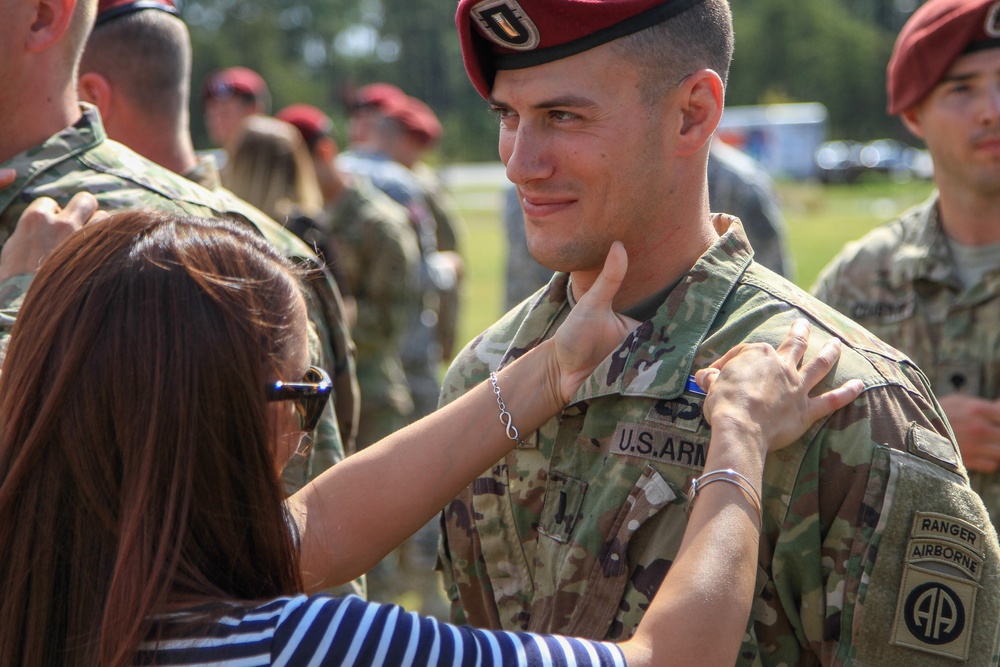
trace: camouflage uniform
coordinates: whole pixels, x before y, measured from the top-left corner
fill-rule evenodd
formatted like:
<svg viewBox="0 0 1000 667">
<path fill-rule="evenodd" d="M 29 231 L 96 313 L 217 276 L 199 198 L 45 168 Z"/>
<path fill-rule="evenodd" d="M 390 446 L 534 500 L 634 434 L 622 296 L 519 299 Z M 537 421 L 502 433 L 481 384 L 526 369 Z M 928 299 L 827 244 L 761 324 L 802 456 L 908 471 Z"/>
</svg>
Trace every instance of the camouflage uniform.
<svg viewBox="0 0 1000 667">
<path fill-rule="evenodd" d="M 416 233 L 421 255 L 420 272 L 420 287 L 422 307 L 414 312 L 403 341 L 401 355 L 414 404 L 413 421 L 435 410 L 440 386 L 438 376 L 442 353 L 437 331 L 441 294 L 455 288 L 456 277 L 450 267 L 441 262 L 438 254 L 435 221 L 426 202 L 422 189 L 410 170 L 380 153 L 347 151 L 338 155 L 336 164 L 338 168 L 359 178 L 367 180 L 408 210 L 411 224 Z"/>
<path fill-rule="evenodd" d="M 302 263 L 312 263 L 307 278 L 310 296 L 310 316 L 315 328 L 310 332 L 314 360 L 339 377 L 337 383 L 338 400 L 348 401 L 353 412 L 354 393 L 347 390 L 354 381 L 353 345 L 342 316 L 343 308 L 336 289 L 316 264 L 314 254 L 300 241 L 262 213 L 228 193 L 213 193 L 149 161 L 116 142 L 108 140 L 96 108 L 83 104 L 83 114 L 77 123 L 50 138 L 43 144 L 14 157 L 0 166 L 15 169 L 18 175 L 14 183 L 0 191 L 0 245 L 8 239 L 26 206 L 37 197 L 48 196 L 65 206 L 76 192 L 85 190 L 95 195 L 102 210 L 148 206 L 176 213 L 202 217 L 225 216 L 252 224 L 270 242 L 286 255 Z M 337 422 L 331 408 L 315 433 L 313 467 L 323 469 L 343 458 L 343 446 Z M 305 484 L 307 471 L 293 462 L 285 476 L 294 489 Z"/>
<path fill-rule="evenodd" d="M 738 665 L 952 665 L 956 657 L 977 665 L 991 664 L 997 636 L 1000 595 L 1000 548 L 980 499 L 972 492 L 949 430 L 919 370 L 898 352 L 753 261 L 741 226 L 727 216 L 716 216 L 716 227 L 726 232 L 685 275 L 654 314 L 593 372 L 567 407 L 465 490 L 443 513 L 442 566 L 454 601 L 454 620 L 482 627 L 540 631 L 619 640 L 631 636 L 678 550 L 687 521 L 685 488 L 703 469 L 711 431 L 702 414 L 702 396 L 687 389 L 689 376 L 744 340 L 779 344 L 797 317 L 812 321 L 811 354 L 834 332 L 846 342 L 837 369 L 825 386 L 860 377 L 867 387 L 859 399 L 813 426 L 800 440 L 770 456 L 763 485 L 764 513 L 756 599 Z M 547 287 L 500 320 L 463 350 L 445 378 L 444 403 L 456 398 L 500 366 L 551 336 L 571 307 L 566 274 L 557 274 Z M 533 390 L 529 387 L 501 387 L 505 393 Z"/>
<path fill-rule="evenodd" d="M 360 183 L 347 188 L 327 212 L 330 235 L 347 292 L 356 300 L 357 310 L 354 337 L 358 351 L 357 372 L 361 393 L 361 410 L 357 442 L 359 450 L 407 425 L 413 405 L 400 356 L 401 342 L 407 326 L 419 304 L 419 248 L 405 211 L 385 195 L 368 184 Z"/>
<path fill-rule="evenodd" d="M 816 296 L 903 351 L 926 373 L 937 397 L 959 391 L 990 400 L 1000 399 L 1000 267 L 986 275 L 978 284 L 963 288 L 951 252 L 938 220 L 937 193 L 925 203 L 904 213 L 898 220 L 878 228 L 844 248 L 821 273 L 813 290 Z M 969 474 L 974 489 L 981 494 L 995 524 L 1000 526 L 1000 475 L 975 472 Z"/>
</svg>

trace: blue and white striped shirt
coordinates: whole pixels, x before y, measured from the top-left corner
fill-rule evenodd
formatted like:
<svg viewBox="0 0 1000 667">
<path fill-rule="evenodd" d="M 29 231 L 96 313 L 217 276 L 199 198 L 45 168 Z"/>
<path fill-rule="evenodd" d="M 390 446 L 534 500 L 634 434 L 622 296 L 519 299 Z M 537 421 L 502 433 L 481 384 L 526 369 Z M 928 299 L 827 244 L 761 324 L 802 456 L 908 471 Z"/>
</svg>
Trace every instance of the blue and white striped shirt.
<svg viewBox="0 0 1000 667">
<path fill-rule="evenodd" d="M 170 666 L 221 665 L 231 667 L 331 665 L 356 666 L 408 665 L 419 666 L 486 666 L 625 667 L 624 658 L 615 644 L 555 636 L 480 630 L 466 626 L 458 627 L 403 611 L 399 606 L 368 603 L 357 597 L 301 596 L 277 599 L 240 614 L 230 614 L 207 626 L 196 626 L 199 634 L 178 639 L 167 621 L 164 635 L 170 638 L 140 645 L 136 663 Z"/>
</svg>

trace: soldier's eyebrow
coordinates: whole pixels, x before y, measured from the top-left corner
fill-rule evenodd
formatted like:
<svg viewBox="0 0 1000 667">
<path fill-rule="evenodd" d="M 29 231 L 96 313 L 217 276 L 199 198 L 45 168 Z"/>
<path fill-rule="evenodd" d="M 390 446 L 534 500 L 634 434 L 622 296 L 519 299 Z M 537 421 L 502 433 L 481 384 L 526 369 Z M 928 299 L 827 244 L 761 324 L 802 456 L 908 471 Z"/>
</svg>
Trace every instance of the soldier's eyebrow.
<svg viewBox="0 0 1000 667">
<path fill-rule="evenodd" d="M 587 109 L 596 107 L 598 105 L 591 99 L 583 96 L 573 95 L 564 95 L 532 104 L 530 108 L 536 110 L 544 110 L 558 108 L 566 108 Z M 491 96 L 488 101 L 493 108 L 512 108 L 509 104 L 495 97 Z"/>
<path fill-rule="evenodd" d="M 953 74 L 947 74 L 941 78 L 940 83 L 945 83 L 966 82 L 979 76 L 979 73 L 957 73 Z"/>
</svg>

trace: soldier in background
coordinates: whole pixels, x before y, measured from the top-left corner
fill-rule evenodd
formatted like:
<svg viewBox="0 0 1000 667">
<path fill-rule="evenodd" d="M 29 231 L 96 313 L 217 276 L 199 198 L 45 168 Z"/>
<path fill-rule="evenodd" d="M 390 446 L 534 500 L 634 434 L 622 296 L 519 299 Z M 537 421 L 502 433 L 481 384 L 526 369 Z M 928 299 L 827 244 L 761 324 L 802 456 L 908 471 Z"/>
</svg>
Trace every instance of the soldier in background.
<svg viewBox="0 0 1000 667">
<path fill-rule="evenodd" d="M 312 227 L 294 230 L 304 239 L 337 259 L 337 274 L 343 278 L 342 290 L 353 307 L 352 331 L 358 353 L 357 370 L 361 399 L 357 447 L 362 449 L 408 424 L 413 407 L 399 352 L 406 327 L 419 303 L 419 248 L 405 210 L 371 185 L 341 172 L 335 165 L 338 147 L 333 135 L 333 121 L 318 108 L 303 104 L 295 104 L 279 111 L 275 117 L 296 127 L 310 152 L 324 200 L 324 212 Z"/>
<path fill-rule="evenodd" d="M 267 114 L 270 110 L 270 93 L 265 81 L 257 72 L 245 67 L 230 67 L 209 74 L 203 82 L 201 97 L 207 131 L 214 144 L 229 152 L 242 123 L 248 117 Z"/>
<path fill-rule="evenodd" d="M 930 0 L 914 13 L 899 34 L 887 72 L 888 112 L 899 116 L 911 133 L 925 142 L 934 162 L 934 178 L 937 188 L 928 201 L 847 246 L 821 273 L 814 288 L 814 294 L 908 354 L 927 374 L 956 435 L 974 489 L 982 495 L 995 525 L 1000 525 L 1000 338 L 997 325 L 1000 320 L 1000 91 L 997 75 L 1000 70 L 1000 3 L 995 0 Z"/>
<path fill-rule="evenodd" d="M 725 0 L 627 0 L 607 4 L 580 0 L 459 0 L 457 21 L 466 69 L 476 89 L 498 113 L 500 155 L 521 196 L 529 249 L 540 263 L 558 272 L 547 286 L 507 314 L 458 354 L 445 379 L 442 402 L 447 403 L 548 338 L 594 283 L 609 247 L 619 240 L 628 252 L 629 267 L 613 307 L 643 323 L 587 380 L 563 412 L 533 432 L 510 432 L 517 447 L 459 495 L 443 513 L 442 568 L 450 583 L 455 620 L 493 628 L 566 633 L 610 640 L 631 636 L 680 548 L 691 478 L 740 480 L 729 471 L 706 469 L 705 399 L 690 376 L 748 341 L 776 344 L 795 318 L 808 318 L 819 340 L 840 339 L 843 351 L 831 381 L 861 377 L 865 392 L 767 462 L 763 485 L 758 589 L 738 665 L 991 665 L 996 653 L 1000 594 L 1000 547 L 982 502 L 971 489 L 949 427 L 922 374 L 905 356 L 757 263 L 738 219 L 710 212 L 707 179 L 709 145 L 721 117 L 733 42 L 730 8 Z M 963 551 L 956 563 L 936 555 Z M 526 388 L 501 386 L 505 395 Z M 505 414 L 515 428 L 519 415 Z"/>
<path fill-rule="evenodd" d="M 435 170 L 424 160 L 443 137 L 443 127 L 433 110 L 421 100 L 411 96 L 391 98 L 383 110 L 384 117 L 400 128 L 383 145 L 392 158 L 410 170 L 423 190 L 424 199 L 435 222 L 437 251 L 449 253 L 455 265 L 456 281 L 453 287 L 441 293 L 438 317 L 438 335 L 443 360 L 448 361 L 453 357 L 459 316 L 461 287 L 464 265 L 460 249 L 465 235 L 464 227 L 449 192 Z"/>
<path fill-rule="evenodd" d="M 787 248 L 786 227 L 770 177 L 761 165 L 750 156 L 715 138 L 710 149 L 707 172 L 710 210 L 730 213 L 740 219 L 754 253 L 754 261 L 790 280 L 794 279 L 794 266 Z M 509 310 L 543 286 L 552 276 L 552 272 L 538 264 L 528 253 L 522 213 L 516 187 L 510 186 L 504 193 L 502 216 L 507 236 L 508 246 L 505 308 Z"/>
<path fill-rule="evenodd" d="M 442 348 L 438 334 L 441 295 L 455 290 L 462 262 L 457 253 L 438 250 L 436 223 L 421 185 L 412 171 L 392 158 L 392 150 L 403 130 L 396 122 L 386 116 L 386 106 L 394 97 L 393 87 L 373 84 L 366 89 L 379 85 L 379 102 L 371 102 L 366 121 L 374 124 L 368 133 L 359 133 L 356 127 L 351 136 L 360 136 L 363 140 L 337 156 L 336 165 L 341 171 L 371 183 L 405 208 L 418 240 L 421 257 L 420 280 L 421 308 L 412 318 L 403 344 L 402 357 L 414 404 L 413 419 L 417 419 L 435 410 L 440 389 L 439 375 L 442 358 Z"/>
<path fill-rule="evenodd" d="M 325 201 L 325 214 L 311 227 L 295 229 L 304 239 L 336 257 L 339 275 L 354 304 L 355 320 L 353 330 L 358 352 L 358 376 L 361 392 L 361 412 L 357 443 L 360 450 L 413 421 L 413 403 L 401 354 L 410 325 L 421 308 L 420 277 L 421 250 L 405 209 L 366 181 L 342 172 L 336 166 L 338 148 L 333 136 L 333 121 L 318 108 L 298 103 L 278 112 L 278 118 L 297 127 L 311 153 Z M 371 600 L 398 603 L 413 611 L 446 619 L 448 606 L 442 594 L 439 574 L 434 571 L 437 535 L 436 522 L 431 522 L 387 557 L 368 573 L 368 592 Z"/>
<path fill-rule="evenodd" d="M 334 410 L 328 409 L 315 435 L 312 451 L 308 459 L 295 459 L 285 474 L 287 484 L 294 490 L 344 457 L 346 447 L 351 449 L 357 422 L 358 391 L 354 368 L 354 351 L 341 297 L 325 272 L 319 271 L 315 253 L 270 218 L 221 188 L 218 170 L 211 155 L 196 156 L 191 139 L 189 117 L 191 46 L 187 27 L 177 15 L 172 1 L 100 0 L 93 33 L 89 36 L 81 61 L 78 87 L 81 98 L 90 102 L 111 119 L 106 127 L 109 137 L 174 172 L 213 190 L 217 198 L 243 210 L 249 222 L 288 256 L 316 268 L 316 279 L 309 282 L 315 291 L 310 304 L 310 317 L 315 329 L 316 360 L 325 363 L 335 382 Z"/>
</svg>

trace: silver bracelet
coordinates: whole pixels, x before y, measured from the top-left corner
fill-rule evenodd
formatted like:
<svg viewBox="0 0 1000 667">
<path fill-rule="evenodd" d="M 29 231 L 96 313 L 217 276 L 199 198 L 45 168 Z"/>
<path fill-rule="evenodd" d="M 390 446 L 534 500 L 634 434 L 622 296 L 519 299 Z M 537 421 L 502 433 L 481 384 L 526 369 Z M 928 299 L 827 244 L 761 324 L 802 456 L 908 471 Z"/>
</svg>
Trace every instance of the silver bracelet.
<svg viewBox="0 0 1000 667">
<path fill-rule="evenodd" d="M 691 512 L 698 493 L 702 488 L 713 482 L 722 481 L 738 486 L 750 499 L 757 515 L 759 527 L 763 525 L 762 502 L 760 494 L 749 479 L 740 473 L 732 469 L 722 469 L 704 473 L 699 477 L 692 480 L 686 508 L 688 513 Z"/>
<path fill-rule="evenodd" d="M 519 436 L 519 432 L 512 422 L 512 415 L 508 412 L 502 399 L 497 376 L 495 372 L 490 372 L 489 377 L 500 411 L 499 420 L 504 426 L 507 437 L 519 445 L 523 445 L 524 441 Z"/>
</svg>

